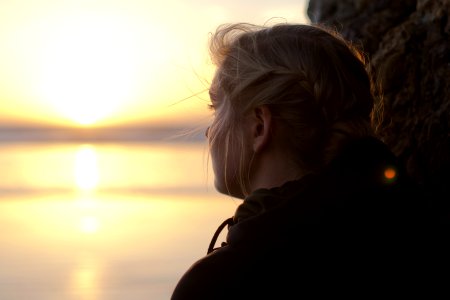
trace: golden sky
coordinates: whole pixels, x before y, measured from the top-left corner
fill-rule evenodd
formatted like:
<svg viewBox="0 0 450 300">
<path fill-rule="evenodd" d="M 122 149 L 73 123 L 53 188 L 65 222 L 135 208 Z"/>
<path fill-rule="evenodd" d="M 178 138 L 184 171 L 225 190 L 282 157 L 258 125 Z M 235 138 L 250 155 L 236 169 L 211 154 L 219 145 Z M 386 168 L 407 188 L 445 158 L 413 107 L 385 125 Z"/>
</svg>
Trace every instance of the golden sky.
<svg viewBox="0 0 450 300">
<path fill-rule="evenodd" d="M 70 125 L 96 125 L 100 126 L 138 123 L 153 124 L 163 123 L 202 122 L 207 116 L 207 93 L 199 93 L 208 89 L 208 83 L 214 71 L 207 54 L 208 35 L 221 23 L 236 22 L 250 22 L 261 24 L 276 16 L 288 22 L 308 23 L 306 15 L 307 0 L 290 0 L 246 1 L 168 0 L 161 1 L 143 0 L 3 0 L 0 4 L 0 124 L 15 123 L 32 123 Z"/>
</svg>

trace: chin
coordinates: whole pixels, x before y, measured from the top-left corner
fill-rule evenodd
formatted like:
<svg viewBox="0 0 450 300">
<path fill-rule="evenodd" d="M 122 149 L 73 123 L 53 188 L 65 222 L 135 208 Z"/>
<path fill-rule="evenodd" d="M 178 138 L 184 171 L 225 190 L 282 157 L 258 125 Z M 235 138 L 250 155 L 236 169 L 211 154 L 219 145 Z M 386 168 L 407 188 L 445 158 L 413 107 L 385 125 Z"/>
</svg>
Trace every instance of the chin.
<svg viewBox="0 0 450 300">
<path fill-rule="evenodd" d="M 243 193 L 239 185 L 231 185 L 227 186 L 224 181 L 216 179 L 215 182 L 215 188 L 219 193 L 230 196 L 236 198 L 243 199 L 246 197 Z"/>
<path fill-rule="evenodd" d="M 225 183 L 223 181 L 219 180 L 216 177 L 214 184 L 216 191 L 217 191 L 222 194 L 229 195 L 230 195 L 230 192 L 226 187 Z"/>
</svg>

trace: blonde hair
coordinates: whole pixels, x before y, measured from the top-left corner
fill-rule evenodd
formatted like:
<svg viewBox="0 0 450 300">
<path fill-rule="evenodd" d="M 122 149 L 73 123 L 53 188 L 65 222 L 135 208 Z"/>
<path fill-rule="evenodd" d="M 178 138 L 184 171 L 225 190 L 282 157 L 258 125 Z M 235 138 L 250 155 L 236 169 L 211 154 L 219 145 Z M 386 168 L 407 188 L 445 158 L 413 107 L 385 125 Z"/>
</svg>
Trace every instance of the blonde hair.
<svg viewBox="0 0 450 300">
<path fill-rule="evenodd" d="M 221 25 L 211 37 L 210 44 L 210 53 L 213 63 L 218 67 L 216 72 L 214 92 L 220 94 L 220 108 L 217 113 L 215 125 L 210 131 L 210 142 L 214 143 L 218 136 L 226 142 L 223 154 L 227 160 L 227 149 L 243 147 L 244 141 L 239 129 L 241 118 L 253 108 L 264 105 L 270 108 L 273 118 L 285 129 L 281 140 L 297 166 L 309 172 L 317 172 L 337 155 L 341 146 L 351 139 L 372 134 L 371 115 L 374 103 L 371 80 L 366 69 L 365 58 L 361 52 L 335 32 L 319 25 L 279 24 L 269 27 L 243 23 Z M 248 168 L 241 159 L 238 177 L 244 193 L 248 179 L 245 173 Z"/>
</svg>

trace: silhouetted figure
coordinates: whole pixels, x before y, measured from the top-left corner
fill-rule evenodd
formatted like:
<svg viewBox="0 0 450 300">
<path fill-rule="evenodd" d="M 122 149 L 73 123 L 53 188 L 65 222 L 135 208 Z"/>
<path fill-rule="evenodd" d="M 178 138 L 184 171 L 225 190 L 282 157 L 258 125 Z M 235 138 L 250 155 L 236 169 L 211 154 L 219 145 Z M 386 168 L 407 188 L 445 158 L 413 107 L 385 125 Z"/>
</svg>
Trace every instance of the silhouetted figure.
<svg viewBox="0 0 450 300">
<path fill-rule="evenodd" d="M 372 115 L 374 105 L 373 86 L 366 69 L 363 55 L 335 32 L 315 25 L 281 24 L 269 28 L 239 23 L 220 26 L 210 40 L 211 56 L 217 68 L 210 90 L 211 106 L 214 112 L 214 119 L 207 132 L 215 178 L 215 187 L 219 192 L 244 200 L 232 217 L 224 221 L 212 239 L 207 255 L 192 265 L 180 280 L 173 293 L 172 300 L 192 299 L 297 299 L 312 292 L 317 299 L 326 294 L 335 296 L 356 296 L 361 289 L 382 295 L 393 288 L 397 291 L 404 286 L 396 281 L 397 275 L 410 284 L 422 278 L 420 257 L 411 265 L 409 256 L 415 252 L 410 243 L 422 237 L 415 230 L 428 223 L 429 218 L 418 188 L 409 180 L 397 158 L 376 135 Z M 225 243 L 216 245 L 218 235 L 226 226 L 229 230 Z"/>
</svg>

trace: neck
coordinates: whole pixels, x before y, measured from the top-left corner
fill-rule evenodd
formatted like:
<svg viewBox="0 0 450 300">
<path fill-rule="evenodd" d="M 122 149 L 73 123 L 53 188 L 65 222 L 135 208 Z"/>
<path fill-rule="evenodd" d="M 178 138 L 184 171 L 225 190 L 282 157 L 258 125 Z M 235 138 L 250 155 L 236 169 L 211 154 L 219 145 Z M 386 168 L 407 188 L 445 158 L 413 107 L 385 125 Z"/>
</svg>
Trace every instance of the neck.
<svg viewBox="0 0 450 300">
<path fill-rule="evenodd" d="M 256 155 L 253 162 L 250 185 L 250 193 L 258 189 L 263 188 L 269 189 L 280 186 L 289 181 L 296 180 L 305 175 L 296 165 L 292 160 L 287 157 L 285 151 L 277 151 L 274 149 L 270 151 L 266 151 Z"/>
</svg>

